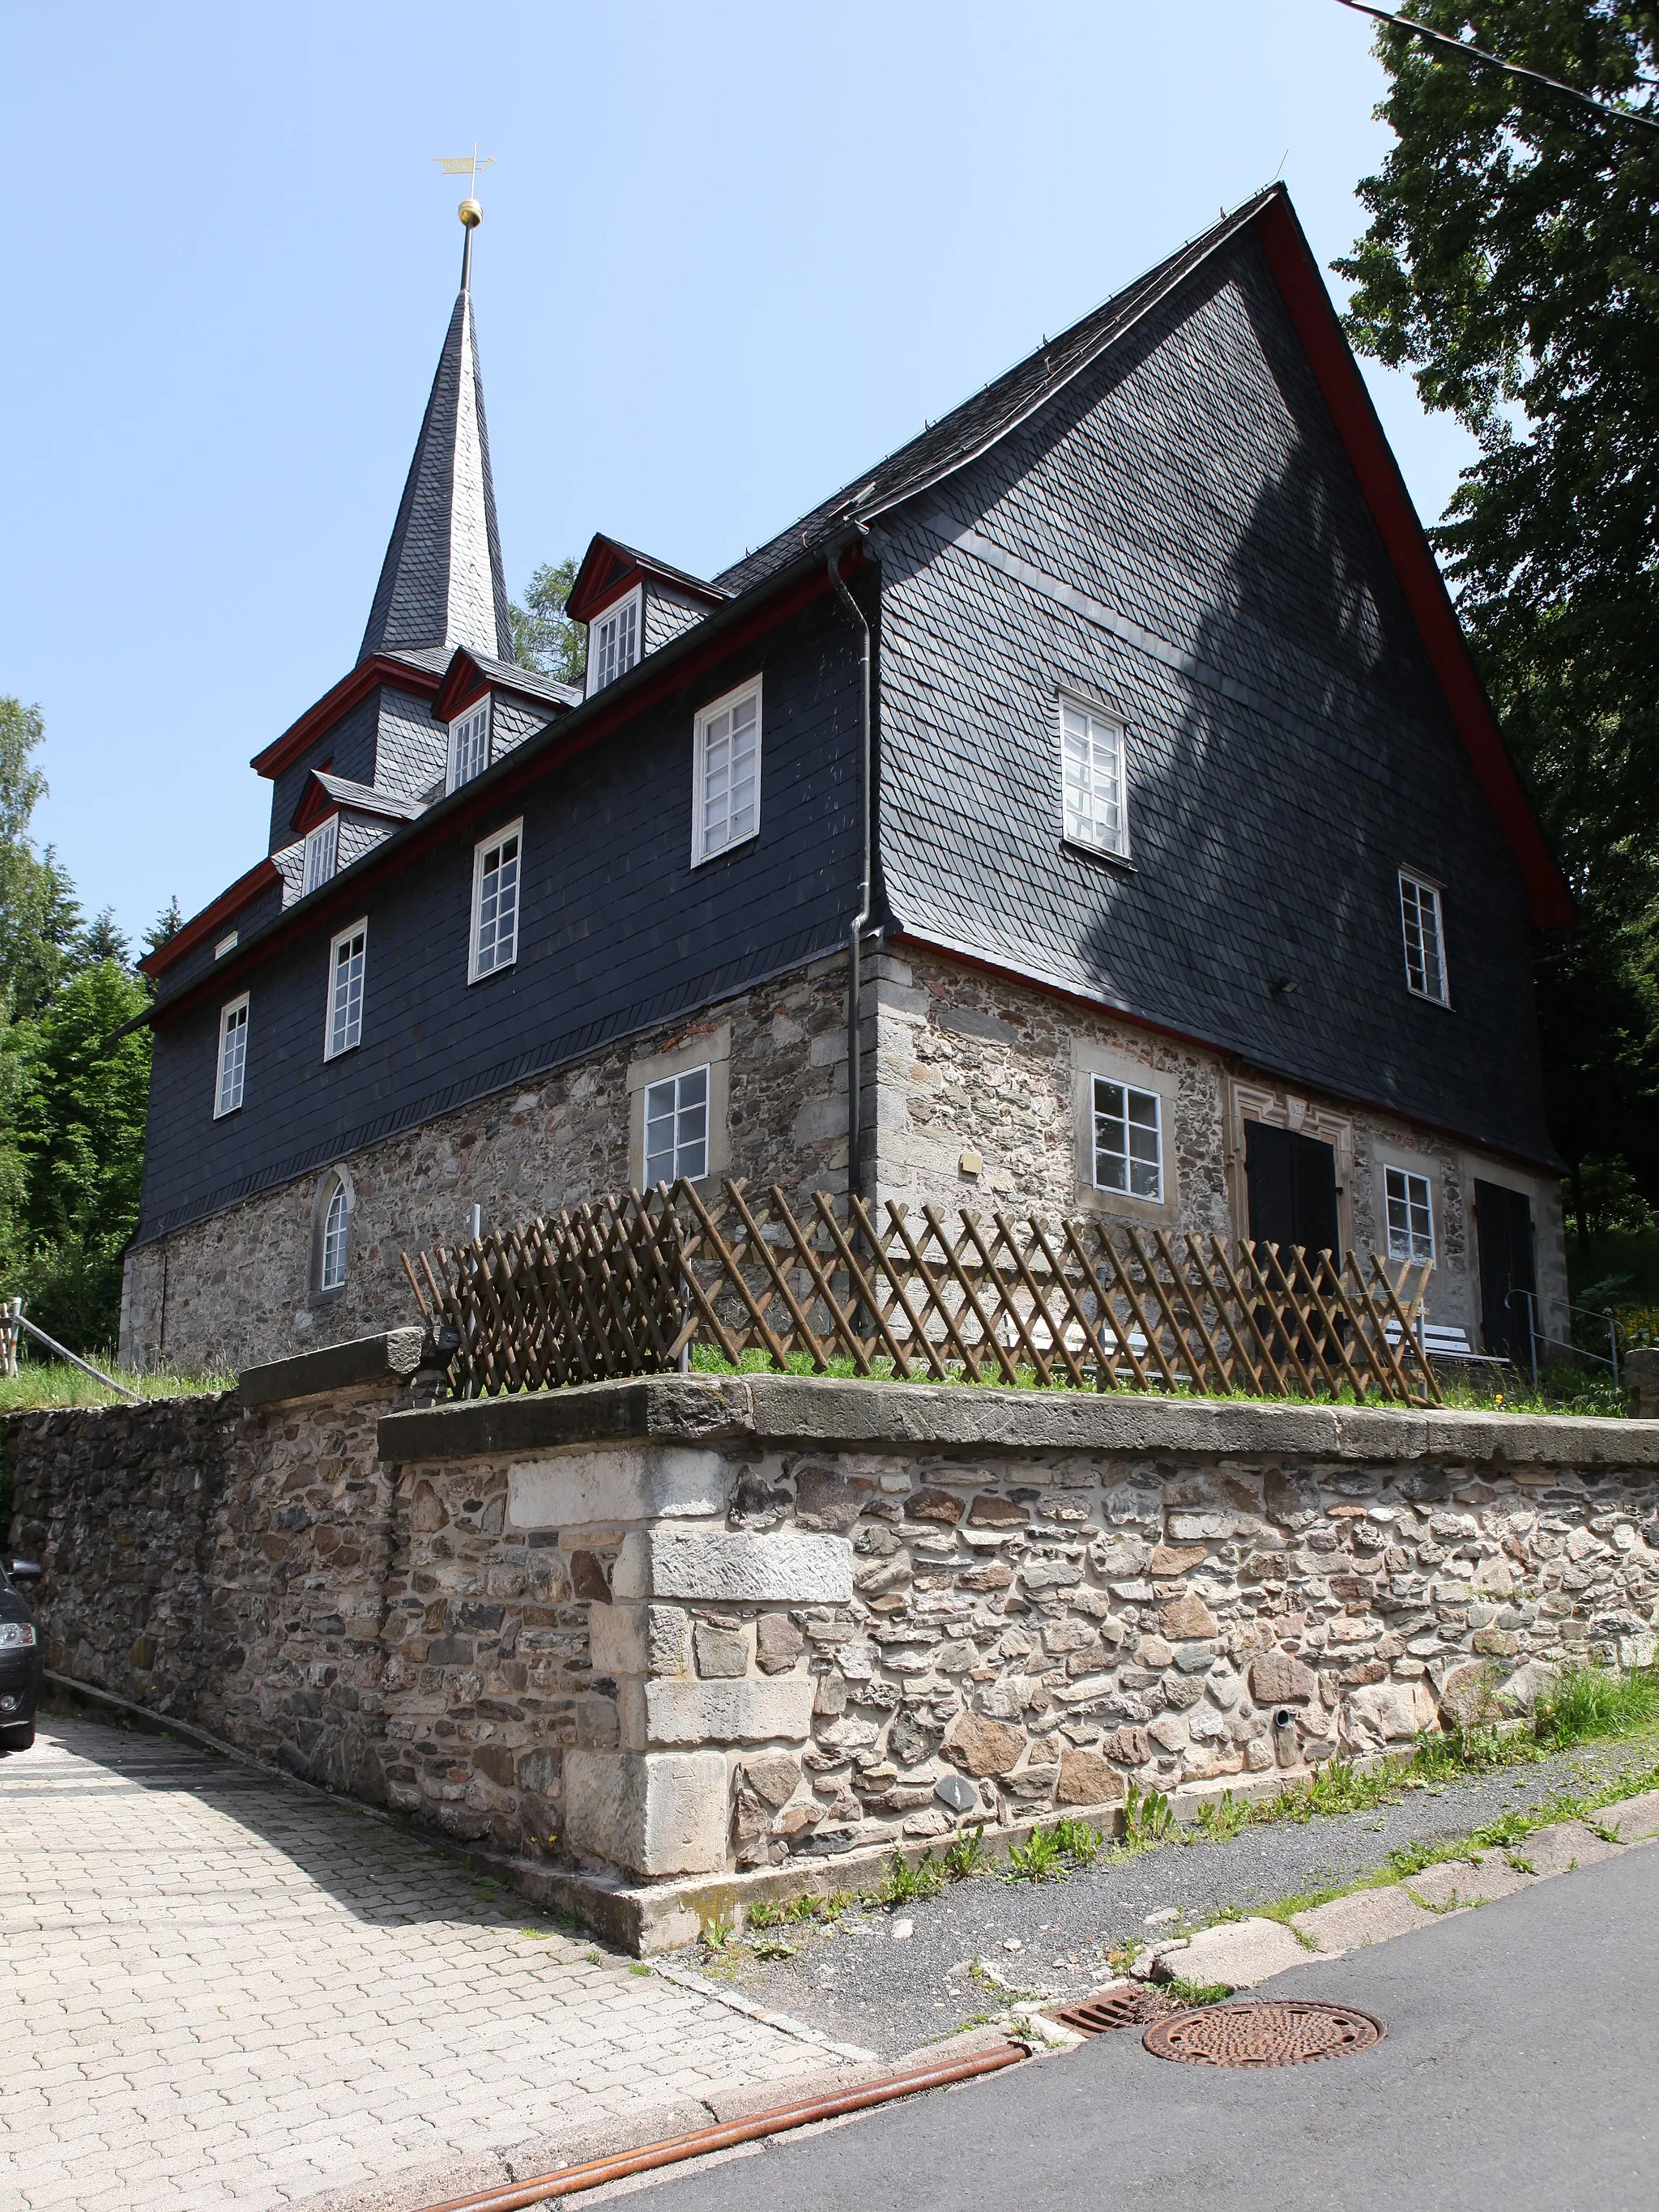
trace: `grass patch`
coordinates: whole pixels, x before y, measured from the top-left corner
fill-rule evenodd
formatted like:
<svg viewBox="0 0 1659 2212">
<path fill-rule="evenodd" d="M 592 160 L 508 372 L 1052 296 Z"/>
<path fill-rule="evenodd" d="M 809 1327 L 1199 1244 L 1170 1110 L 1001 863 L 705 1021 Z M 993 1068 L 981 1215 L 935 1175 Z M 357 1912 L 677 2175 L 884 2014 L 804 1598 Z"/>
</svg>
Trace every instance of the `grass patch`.
<svg viewBox="0 0 1659 2212">
<path fill-rule="evenodd" d="M 1157 1790 L 1143 1790 L 1133 1781 L 1127 1783 L 1124 1804 L 1121 1850 L 1130 1853 L 1146 1850 L 1168 1839 L 1175 1831 L 1174 1813 L 1167 1796 Z"/>
<path fill-rule="evenodd" d="M 1537 1389 L 1517 1370 L 1436 1370 L 1448 1407 L 1531 1414 L 1627 1416 L 1626 1395 L 1597 1370 L 1571 1361 L 1541 1370 Z M 689 1359 L 691 1372 L 717 1376 L 778 1372 L 841 1380 L 860 1379 L 857 1364 L 846 1356 L 830 1358 L 819 1368 L 805 1352 L 789 1353 L 781 1371 L 763 1348 L 749 1348 L 732 1364 L 712 1345 L 693 1344 Z M 1140 1395 L 1160 1397 L 1224 1399 L 1249 1404 L 1388 1404 L 1375 1391 L 1364 1397 L 1346 1382 L 1329 1393 L 1287 1392 L 1272 1395 L 1196 1389 L 1179 1383 Z M 945 1381 L 972 1387 L 1064 1391 L 1076 1389 L 1061 1365 L 1045 1384 L 1032 1367 L 1018 1366 L 1012 1381 L 990 1363 L 977 1384 L 960 1361 L 945 1361 Z M 937 1379 L 921 1369 L 901 1375 L 885 1355 L 872 1359 L 868 1379 L 885 1382 L 930 1384 Z M 1081 1387 L 1093 1395 L 1097 1388 L 1091 1380 Z"/>
<path fill-rule="evenodd" d="M 1196 1983 L 1174 1978 L 1165 1986 L 1187 2007 L 1198 2008 L 1224 2002 L 1231 1996 L 1233 1991 L 1226 1985 Z"/>
<path fill-rule="evenodd" d="M 1651 1724 L 1659 1715 L 1659 1682 L 1652 1668 L 1621 1672 L 1573 1666 L 1564 1669 L 1538 1705 L 1534 1729 L 1539 1743 L 1559 1748 L 1594 1739 L 1623 1737 Z"/>
<path fill-rule="evenodd" d="M 0 1376 L 0 1414 L 20 1411 L 100 1406 L 122 1401 L 103 1384 L 66 1363 L 51 1362 L 21 1362 L 16 1376 Z M 238 1376 L 233 1372 L 194 1375 L 143 1373 L 118 1369 L 112 1352 L 95 1352 L 87 1356 L 145 1400 L 214 1394 L 234 1389 Z"/>
</svg>

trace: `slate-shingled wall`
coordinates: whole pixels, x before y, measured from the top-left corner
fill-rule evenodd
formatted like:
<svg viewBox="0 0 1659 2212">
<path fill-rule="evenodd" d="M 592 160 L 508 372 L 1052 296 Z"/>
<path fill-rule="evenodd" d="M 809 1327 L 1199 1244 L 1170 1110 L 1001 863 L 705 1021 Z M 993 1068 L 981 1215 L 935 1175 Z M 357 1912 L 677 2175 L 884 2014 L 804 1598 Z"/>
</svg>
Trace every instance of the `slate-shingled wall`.
<svg viewBox="0 0 1659 2212">
<path fill-rule="evenodd" d="M 1246 234 L 1223 250 L 1048 406 L 955 477 L 884 520 L 881 859 L 888 898 L 898 922 L 1323 1090 L 1409 1115 L 1480 1146 L 1548 1162 L 1532 1005 L 1531 947 L 1520 878 L 1457 734 L 1360 491 L 1257 245 Z M 1127 724 L 1131 865 L 1066 846 L 1061 837 L 1055 693 L 1064 687 L 1104 703 Z M 1395 875 L 1405 863 L 1443 883 L 1452 1012 L 1409 996 L 1405 982 Z M 1054 587 L 1087 595 L 1105 621 L 1057 602 Z"/>
<path fill-rule="evenodd" d="M 218 1003 L 211 999 L 158 1024 L 140 1243 L 592 1053 L 611 1039 L 641 1035 L 771 976 L 793 972 L 840 945 L 855 890 L 856 667 L 850 626 L 842 609 L 822 599 L 801 617 L 687 684 L 681 693 L 421 856 L 419 863 L 320 913 L 316 923 L 223 991 L 251 990 L 246 1104 L 238 1115 L 213 1120 Z M 690 866 L 692 719 L 697 707 L 760 670 L 765 680 L 761 837 L 694 871 Z M 470 987 L 467 951 L 475 841 L 522 814 L 525 824 L 520 951 L 516 967 Z M 361 913 L 369 920 L 362 1045 L 326 1063 L 322 1058 L 329 939 Z"/>
</svg>

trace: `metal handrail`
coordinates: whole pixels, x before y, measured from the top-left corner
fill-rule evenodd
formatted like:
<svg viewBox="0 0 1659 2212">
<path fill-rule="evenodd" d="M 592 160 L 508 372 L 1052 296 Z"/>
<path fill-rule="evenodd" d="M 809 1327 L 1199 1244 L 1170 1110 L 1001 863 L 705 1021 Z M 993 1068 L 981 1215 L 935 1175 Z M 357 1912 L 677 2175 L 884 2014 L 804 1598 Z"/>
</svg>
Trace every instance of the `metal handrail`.
<svg viewBox="0 0 1659 2212">
<path fill-rule="evenodd" d="M 17 1296 L 0 1302 L 0 1368 L 6 1375 L 16 1375 L 17 1331 L 23 1330 L 58 1357 L 64 1358 L 132 1403 L 143 1403 L 142 1394 L 115 1380 L 57 1341 L 27 1317 L 23 1310 L 24 1299 Z"/>
</svg>

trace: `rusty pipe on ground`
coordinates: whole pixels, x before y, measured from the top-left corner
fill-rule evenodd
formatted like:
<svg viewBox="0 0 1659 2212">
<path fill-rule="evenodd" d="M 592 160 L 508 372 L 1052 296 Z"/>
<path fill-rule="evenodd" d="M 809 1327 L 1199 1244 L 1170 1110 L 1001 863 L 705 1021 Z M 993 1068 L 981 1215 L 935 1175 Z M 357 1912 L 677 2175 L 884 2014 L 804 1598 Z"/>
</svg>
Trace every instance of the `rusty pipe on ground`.
<svg viewBox="0 0 1659 2212">
<path fill-rule="evenodd" d="M 426 2208 L 426 2212 L 523 2212 L 525 2208 L 751 2141 L 863 2110 L 933 2088 L 946 2087 L 1006 2068 L 1027 2056 L 1021 2045 L 1008 2044 L 951 2063 L 890 2076 L 847 2090 L 684 2135 L 623 2153 Z"/>
</svg>

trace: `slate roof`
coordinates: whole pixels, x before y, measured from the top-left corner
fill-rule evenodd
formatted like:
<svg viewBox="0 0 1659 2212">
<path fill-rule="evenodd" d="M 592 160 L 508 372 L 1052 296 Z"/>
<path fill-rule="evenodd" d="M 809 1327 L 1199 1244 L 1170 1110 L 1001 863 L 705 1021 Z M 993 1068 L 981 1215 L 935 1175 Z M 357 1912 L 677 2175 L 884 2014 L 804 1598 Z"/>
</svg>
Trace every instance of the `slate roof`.
<svg viewBox="0 0 1659 2212">
<path fill-rule="evenodd" d="M 1235 233 L 1249 225 L 1278 191 L 1272 186 L 1249 200 L 1060 333 L 772 539 L 715 577 L 714 585 L 732 593 L 739 592 L 851 516 L 867 518 L 912 495 L 957 469 L 1011 429 L 1081 372 L 1145 313 Z"/>
<path fill-rule="evenodd" d="M 465 655 L 493 688 L 513 692 L 527 698 L 568 709 L 580 702 L 583 696 L 581 690 L 513 662 L 497 659 L 468 647 Z"/>
<path fill-rule="evenodd" d="M 508 659 L 511 639 L 470 289 L 465 284 L 455 302 L 359 654 L 360 663 L 377 653 L 465 644 Z"/>
<path fill-rule="evenodd" d="M 415 820 L 426 810 L 426 801 L 397 792 L 366 786 L 323 770 L 312 771 L 313 781 L 337 805 L 354 811 L 397 821 Z"/>
</svg>

